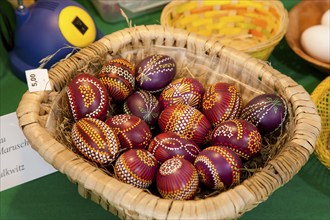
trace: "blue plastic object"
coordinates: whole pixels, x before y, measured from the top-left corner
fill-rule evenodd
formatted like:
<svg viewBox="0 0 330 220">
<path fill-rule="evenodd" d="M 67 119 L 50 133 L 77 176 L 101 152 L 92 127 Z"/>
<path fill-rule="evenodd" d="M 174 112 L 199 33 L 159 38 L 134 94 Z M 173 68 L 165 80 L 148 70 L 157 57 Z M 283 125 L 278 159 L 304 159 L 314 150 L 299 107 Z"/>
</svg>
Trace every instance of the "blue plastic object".
<svg viewBox="0 0 330 220">
<path fill-rule="evenodd" d="M 39 0 L 30 8 L 20 8 L 16 9 L 16 28 L 14 34 L 14 49 L 9 52 L 9 59 L 12 70 L 19 79 L 26 81 L 25 74 L 25 70 L 38 68 L 42 59 L 57 52 L 47 63 L 44 67 L 48 69 L 54 64 L 65 57 L 75 49 L 71 48 L 64 48 L 68 46 L 72 46 L 65 38 L 61 32 L 58 24 L 60 11 L 69 6 L 75 6 L 81 8 L 87 12 L 81 5 L 76 2 L 69 0 Z M 97 33 L 95 39 L 96 40 L 102 37 L 102 33 L 96 28 L 95 21 L 94 23 Z"/>
</svg>

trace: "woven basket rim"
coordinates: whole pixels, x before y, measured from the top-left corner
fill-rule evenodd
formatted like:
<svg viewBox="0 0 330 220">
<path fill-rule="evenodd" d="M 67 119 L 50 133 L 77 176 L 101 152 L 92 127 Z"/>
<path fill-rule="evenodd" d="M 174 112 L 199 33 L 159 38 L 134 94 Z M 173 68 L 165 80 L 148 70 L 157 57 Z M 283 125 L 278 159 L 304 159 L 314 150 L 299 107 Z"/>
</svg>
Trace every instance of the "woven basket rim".
<svg viewBox="0 0 330 220">
<path fill-rule="evenodd" d="M 277 45 L 279 42 L 284 36 L 287 30 L 287 29 L 289 22 L 288 12 L 287 12 L 280 0 L 271 1 L 271 3 L 261 0 L 255 0 L 258 2 L 265 4 L 272 4 L 270 5 L 274 7 L 280 12 L 281 20 L 281 21 L 279 29 L 276 34 L 266 41 L 259 43 L 241 51 L 248 52 L 255 52 L 263 50 L 269 47 Z M 161 13 L 161 16 L 160 21 L 161 25 L 170 26 L 172 26 L 167 22 L 167 18 L 173 9 L 179 5 L 183 4 L 190 1 L 191 0 L 186 0 L 178 1 L 172 0 L 171 2 L 166 5 Z"/>
<path fill-rule="evenodd" d="M 260 171 L 239 185 L 216 196 L 201 200 L 185 201 L 175 201 L 159 198 L 140 189 L 135 188 L 106 175 L 101 171 L 80 159 L 76 155 L 54 139 L 51 133 L 45 129 L 41 119 L 46 116 L 40 110 L 40 103 L 47 99 L 51 92 L 45 91 L 31 93 L 27 91 L 23 96 L 16 113 L 24 133 L 34 149 L 48 162 L 74 182 L 78 184 L 78 191 L 83 195 L 92 194 L 92 199 L 121 218 L 139 218 L 144 217 L 160 219 L 167 218 L 184 218 L 190 215 L 197 218 L 236 218 L 265 200 L 278 188 L 290 180 L 308 160 L 310 155 L 314 150 L 314 144 L 320 130 L 320 119 L 308 93 L 300 86 L 290 78 L 275 70 L 266 63 L 235 50 L 227 47 L 216 41 L 200 37 L 186 31 L 158 25 L 150 25 L 124 29 L 108 35 L 59 63 L 49 71 L 53 92 L 61 91 L 70 79 L 72 74 L 78 69 L 86 65 L 96 57 L 109 52 L 117 53 L 121 45 L 143 42 L 165 44 L 175 43 L 177 47 L 182 47 L 191 51 L 195 51 L 201 48 L 205 52 L 219 56 L 228 56 L 233 65 L 241 65 L 247 68 L 259 69 L 263 79 L 276 84 L 282 90 L 293 105 L 297 132 L 287 145 L 286 149 L 281 152 Z M 122 188 L 114 195 L 112 194 L 114 184 Z M 127 204 L 124 200 L 121 200 L 122 196 L 135 204 Z M 306 124 L 314 129 L 309 130 L 303 128 Z M 300 135 L 302 131 L 307 135 Z M 75 174 L 70 173 L 73 169 Z M 178 41 L 183 38 L 183 42 Z M 214 206 L 220 204 L 218 208 Z M 144 203 L 147 199 L 148 203 Z"/>
</svg>

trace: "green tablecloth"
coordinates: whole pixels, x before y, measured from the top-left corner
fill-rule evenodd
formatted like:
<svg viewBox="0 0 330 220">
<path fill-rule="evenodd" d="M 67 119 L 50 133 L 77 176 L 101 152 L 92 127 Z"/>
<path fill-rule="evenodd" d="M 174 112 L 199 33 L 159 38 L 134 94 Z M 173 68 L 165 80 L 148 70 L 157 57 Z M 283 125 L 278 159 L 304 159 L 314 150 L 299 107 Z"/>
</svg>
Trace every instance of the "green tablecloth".
<svg viewBox="0 0 330 220">
<path fill-rule="evenodd" d="M 97 219 L 118 219 L 117 217 L 106 211 L 101 207 L 90 200 L 82 198 L 77 191 L 77 186 L 71 183 L 63 174 L 57 172 L 52 174 L 19 186 L 1 192 L 0 197 L 0 219 Z M 293 179 L 272 194 L 269 199 L 259 205 L 251 211 L 247 212 L 241 219 L 297 219 L 302 220 L 307 219 L 326 220 L 330 219 L 330 171 L 322 165 L 313 154 L 309 161 Z M 326 76 L 318 71 L 294 54 L 283 39 L 274 51 L 269 59 L 272 66 L 284 74 L 289 76 L 303 86 L 310 93 Z M 1 45 L 0 52 L 0 114 L 4 115 L 15 111 L 23 94 L 27 89 L 27 85 L 16 78 L 11 71 L 9 67 L 7 54 Z M 94 18 L 98 26 L 105 35 L 121 29 L 127 27 L 126 22 L 121 22 L 114 24 L 110 24 L 103 21 L 93 7 L 91 2 L 80 0 L 79 2 L 83 4 Z M 158 11 L 133 19 L 133 24 L 137 25 L 144 24 L 158 24 L 160 20 L 160 11 Z M 285 7 L 289 10 L 300 0 L 283 0 Z"/>
</svg>

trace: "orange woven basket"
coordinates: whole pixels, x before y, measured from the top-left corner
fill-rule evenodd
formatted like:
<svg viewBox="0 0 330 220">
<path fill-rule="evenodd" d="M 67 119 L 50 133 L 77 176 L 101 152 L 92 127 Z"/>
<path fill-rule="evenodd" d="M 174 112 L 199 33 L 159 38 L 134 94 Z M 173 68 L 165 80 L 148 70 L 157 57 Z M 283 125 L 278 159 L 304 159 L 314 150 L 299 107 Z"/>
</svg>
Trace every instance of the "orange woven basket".
<svg viewBox="0 0 330 220">
<path fill-rule="evenodd" d="M 223 44 L 248 53 L 255 57 L 263 60 L 267 60 L 273 50 L 286 33 L 288 22 L 288 14 L 281 2 L 276 0 L 268 1 L 236 0 L 238 1 L 229 0 L 215 1 L 193 1 L 184 0 L 180 1 L 171 1 L 163 10 L 161 14 L 161 24 L 167 26 L 184 29 L 204 36 L 217 38 Z"/>
</svg>

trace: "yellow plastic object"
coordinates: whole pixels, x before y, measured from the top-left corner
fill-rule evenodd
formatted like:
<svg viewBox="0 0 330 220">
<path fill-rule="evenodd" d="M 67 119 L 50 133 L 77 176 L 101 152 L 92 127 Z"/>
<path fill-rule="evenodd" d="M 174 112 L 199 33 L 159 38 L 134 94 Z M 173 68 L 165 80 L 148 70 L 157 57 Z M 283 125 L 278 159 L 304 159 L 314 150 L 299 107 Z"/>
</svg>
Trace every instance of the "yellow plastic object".
<svg viewBox="0 0 330 220">
<path fill-rule="evenodd" d="M 312 93 L 311 96 L 313 100 L 317 107 L 318 112 L 321 117 L 321 132 L 316 143 L 315 149 L 315 153 L 323 165 L 324 164 L 329 170 L 330 168 L 330 76 L 329 76 L 321 82 L 315 89 Z"/>
<path fill-rule="evenodd" d="M 59 20 L 58 24 L 61 32 L 67 41 L 74 46 L 79 47 L 84 47 L 95 41 L 96 36 L 96 28 L 94 23 L 92 19 L 88 13 L 82 9 L 78 7 L 74 6 L 68 6 L 61 11 L 59 15 Z"/>
</svg>

